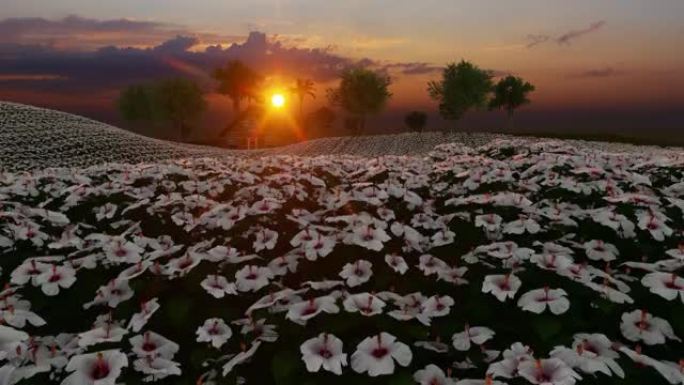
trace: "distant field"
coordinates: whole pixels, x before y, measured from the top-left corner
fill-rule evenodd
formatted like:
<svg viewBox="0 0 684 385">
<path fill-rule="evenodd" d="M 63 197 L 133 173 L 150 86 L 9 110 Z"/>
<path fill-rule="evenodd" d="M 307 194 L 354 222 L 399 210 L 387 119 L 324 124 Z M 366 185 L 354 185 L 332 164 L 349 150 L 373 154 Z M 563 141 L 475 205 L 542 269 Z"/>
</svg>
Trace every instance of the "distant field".
<svg viewBox="0 0 684 385">
<path fill-rule="evenodd" d="M 227 149 L 166 141 L 150 138 L 76 115 L 18 104 L 0 102 L 0 170 L 27 170 L 51 167 L 74 167 L 89 166 L 108 162 L 135 163 L 184 158 L 237 156 L 251 157 L 264 155 L 279 154 L 311 156 L 341 154 L 364 156 L 397 155 L 425 155 L 437 145 L 454 142 L 477 148 L 494 140 L 524 136 L 486 133 L 439 132 L 409 133 L 386 135 L 333 137 L 316 139 L 286 146 L 253 151 Z M 661 144 L 614 136 L 598 135 L 587 137 L 568 135 L 535 135 L 535 137 L 555 137 L 561 139 L 568 139 L 571 144 L 617 152 L 630 151 L 656 151 L 656 147 L 636 147 L 631 144 Z M 596 140 L 591 142 L 580 139 Z"/>
</svg>

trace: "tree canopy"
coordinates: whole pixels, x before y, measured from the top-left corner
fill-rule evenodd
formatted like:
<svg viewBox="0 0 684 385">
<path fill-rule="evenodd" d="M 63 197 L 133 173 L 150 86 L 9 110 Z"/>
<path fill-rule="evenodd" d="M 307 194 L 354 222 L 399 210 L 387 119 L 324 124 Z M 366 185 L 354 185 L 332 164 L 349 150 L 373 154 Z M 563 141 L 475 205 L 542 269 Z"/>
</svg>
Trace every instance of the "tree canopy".
<svg viewBox="0 0 684 385">
<path fill-rule="evenodd" d="M 438 81 L 432 81 L 428 83 L 428 90 L 430 97 L 438 102 L 440 114 L 447 120 L 459 120 L 468 110 L 473 109 L 486 107 L 489 94 L 492 88 L 492 75 L 490 71 L 484 70 L 469 62 L 462 60 L 459 64 L 451 63 L 443 70 L 442 79 Z"/>
<path fill-rule="evenodd" d="M 297 97 L 299 104 L 299 117 L 303 122 L 304 118 L 303 106 L 305 97 L 309 96 L 314 99 L 316 96 L 314 90 L 314 83 L 312 80 L 308 79 L 297 78 L 294 86 L 290 88 L 290 93 Z"/>
<path fill-rule="evenodd" d="M 314 131 L 321 131 L 321 129 L 328 129 L 332 126 L 336 119 L 336 115 L 334 111 L 326 106 L 323 106 L 311 112 L 306 116 L 305 122 L 305 126 L 307 131 L 312 131 L 308 133 L 310 134 Z"/>
<path fill-rule="evenodd" d="M 362 68 L 353 68 L 345 71 L 341 74 L 341 80 L 338 88 L 328 89 L 328 97 L 331 104 L 340 107 L 355 118 L 359 123 L 358 129 L 362 131 L 365 127 L 365 120 L 367 116 L 379 113 L 385 108 L 387 101 L 393 96 L 389 91 L 391 80 L 388 76 L 380 74 L 368 69 Z"/>
<path fill-rule="evenodd" d="M 241 102 L 245 99 L 256 99 L 258 92 L 258 88 L 264 78 L 241 61 L 234 60 L 229 62 L 223 67 L 218 68 L 213 72 L 212 76 L 218 83 L 217 92 L 226 95 L 232 100 L 234 112 L 239 115 Z"/>
<path fill-rule="evenodd" d="M 415 132 L 419 132 L 423 131 L 427 123 L 428 116 L 425 112 L 419 111 L 412 111 L 406 115 L 404 121 L 410 130 Z"/>
<path fill-rule="evenodd" d="M 133 85 L 123 90 L 118 101 L 119 111 L 125 120 L 134 121 L 169 122 L 178 130 L 182 138 L 186 138 L 189 132 L 189 125 L 191 121 L 199 117 L 206 109 L 206 105 L 201 88 L 194 81 L 184 78 L 173 78 L 151 83 Z"/>
<path fill-rule="evenodd" d="M 494 87 L 494 95 L 489 104 L 490 109 L 502 109 L 506 111 L 510 118 L 516 109 L 523 105 L 530 103 L 529 94 L 536 89 L 533 85 L 519 77 L 512 76 L 508 76 L 501 79 Z"/>
</svg>

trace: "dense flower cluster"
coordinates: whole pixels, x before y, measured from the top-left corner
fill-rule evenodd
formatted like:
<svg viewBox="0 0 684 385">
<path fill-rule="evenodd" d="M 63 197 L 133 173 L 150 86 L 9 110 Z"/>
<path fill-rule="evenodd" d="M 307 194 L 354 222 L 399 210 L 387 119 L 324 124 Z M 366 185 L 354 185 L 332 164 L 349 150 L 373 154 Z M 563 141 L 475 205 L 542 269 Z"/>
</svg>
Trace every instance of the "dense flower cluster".
<svg viewBox="0 0 684 385">
<path fill-rule="evenodd" d="M 149 381 L 209 384 L 286 384 L 327 383 L 459 385 L 614 383 L 684 384 L 684 154 L 675 152 L 614 154 L 563 143 L 499 140 L 475 149 L 457 144 L 439 145 L 426 157 L 278 156 L 191 159 L 135 165 L 110 164 L 83 169 L 51 169 L 29 173 L 0 174 L 0 257 L 4 287 L 0 295 L 0 383 L 133 384 Z"/>
</svg>

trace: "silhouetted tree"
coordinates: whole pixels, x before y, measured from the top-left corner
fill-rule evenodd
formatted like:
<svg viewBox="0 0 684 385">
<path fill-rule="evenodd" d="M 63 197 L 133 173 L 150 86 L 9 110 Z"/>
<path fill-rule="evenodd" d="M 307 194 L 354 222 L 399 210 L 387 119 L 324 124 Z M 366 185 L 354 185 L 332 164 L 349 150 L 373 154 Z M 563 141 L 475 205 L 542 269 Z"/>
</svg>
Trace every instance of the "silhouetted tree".
<svg viewBox="0 0 684 385">
<path fill-rule="evenodd" d="M 303 109 L 304 101 L 305 97 L 309 96 L 315 99 L 314 86 L 314 82 L 309 79 L 303 79 L 297 78 L 296 81 L 295 86 L 290 89 L 290 92 L 296 96 L 299 102 L 299 114 L 300 122 L 304 123 L 304 114 Z"/>
<path fill-rule="evenodd" d="M 379 113 L 385 107 L 387 102 L 392 95 L 388 89 L 391 82 L 390 78 L 367 69 L 359 68 L 345 70 L 341 75 L 341 80 L 340 85 L 336 88 L 328 90 L 328 97 L 331 104 L 340 107 L 358 120 L 356 132 L 365 130 L 365 123 L 367 116 Z"/>
<path fill-rule="evenodd" d="M 536 89 L 533 85 L 519 77 L 512 76 L 508 76 L 501 79 L 494 87 L 494 94 L 489 104 L 489 109 L 502 109 L 506 111 L 510 122 L 512 119 L 514 111 L 521 106 L 530 103 L 529 94 Z"/>
<path fill-rule="evenodd" d="M 170 122 L 177 130 L 182 138 L 186 138 L 189 132 L 191 121 L 199 117 L 206 108 L 206 104 L 202 91 L 198 85 L 190 79 L 182 78 L 174 78 L 152 83 L 133 85 L 123 90 L 117 102 L 119 110 L 124 119 L 131 121 Z"/>
<path fill-rule="evenodd" d="M 426 126 L 428 117 L 426 113 L 421 111 L 412 111 L 406 115 L 404 122 L 408 127 L 411 131 L 418 132 L 422 132 Z"/>
<path fill-rule="evenodd" d="M 179 129 L 182 138 L 187 138 L 190 128 L 189 124 L 193 120 L 199 117 L 205 110 L 207 105 L 200 87 L 194 82 L 185 78 L 176 78 L 163 81 L 157 84 L 157 89 L 156 93 L 159 105 L 158 106 L 162 119 L 170 121 Z"/>
<path fill-rule="evenodd" d="M 334 111 L 327 107 L 323 106 L 312 112 L 308 114 L 305 120 L 305 126 L 308 131 L 323 129 L 329 129 L 332 125 L 336 119 L 336 115 Z"/>
<path fill-rule="evenodd" d="M 360 125 L 360 119 L 356 116 L 349 116 L 344 119 L 344 125 L 345 129 L 349 130 L 353 135 L 357 135 L 359 131 Z"/>
<path fill-rule="evenodd" d="M 244 99 L 251 100 L 257 99 L 258 89 L 263 79 L 263 77 L 240 61 L 235 60 L 228 63 L 223 67 L 215 69 L 212 76 L 218 83 L 217 91 L 221 94 L 228 96 L 231 100 L 233 104 L 234 117 L 232 122 L 228 124 L 220 134 L 220 136 L 224 136 L 228 132 L 244 118 L 246 117 L 245 111 L 241 110 L 241 104 Z"/>
<path fill-rule="evenodd" d="M 117 101 L 117 106 L 120 113 L 125 120 L 130 121 L 150 121 L 154 120 L 153 102 L 153 88 L 148 84 L 136 84 L 125 88 L 121 93 Z"/>
<path fill-rule="evenodd" d="M 428 83 L 428 91 L 430 96 L 439 103 L 439 112 L 446 120 L 458 120 L 470 109 L 486 107 L 488 95 L 492 88 L 492 75 L 490 71 L 483 70 L 469 62 L 462 60 L 459 64 L 451 63 L 443 70 L 442 79 L 439 81 L 432 81 Z"/>
<path fill-rule="evenodd" d="M 240 61 L 235 60 L 229 62 L 223 67 L 215 69 L 212 75 L 215 80 L 219 83 L 217 90 L 219 93 L 227 96 L 232 100 L 234 112 L 237 114 L 241 111 L 241 102 L 244 100 L 254 96 L 257 88 L 262 79 L 261 75 L 257 73 Z"/>
</svg>

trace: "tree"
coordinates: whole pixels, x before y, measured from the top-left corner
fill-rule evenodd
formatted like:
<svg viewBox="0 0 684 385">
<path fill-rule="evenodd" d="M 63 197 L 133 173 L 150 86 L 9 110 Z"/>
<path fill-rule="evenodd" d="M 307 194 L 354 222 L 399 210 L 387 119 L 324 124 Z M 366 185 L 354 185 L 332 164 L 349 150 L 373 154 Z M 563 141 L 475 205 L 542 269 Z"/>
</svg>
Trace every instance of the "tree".
<svg viewBox="0 0 684 385">
<path fill-rule="evenodd" d="M 536 89 L 533 85 L 519 77 L 509 76 L 501 79 L 494 87 L 494 95 L 489 104 L 489 109 L 502 109 L 506 111 L 508 116 L 509 121 L 511 121 L 514 111 L 521 106 L 530 103 L 529 94 Z"/>
<path fill-rule="evenodd" d="M 232 122 L 227 125 L 221 132 L 219 136 L 223 137 L 234 127 L 249 115 L 246 110 L 241 110 L 241 104 L 243 100 L 257 100 L 258 89 L 263 79 L 263 77 L 240 61 L 229 61 L 223 68 L 218 68 L 213 72 L 212 76 L 219 84 L 217 90 L 219 93 L 227 96 L 231 99 L 233 106 L 234 117 Z"/>
<path fill-rule="evenodd" d="M 306 120 L 305 125 L 309 131 L 313 126 L 317 129 L 321 128 L 328 129 L 330 128 L 336 119 L 336 115 L 334 111 L 327 107 L 323 106 L 312 112 L 308 114 Z"/>
<path fill-rule="evenodd" d="M 336 88 L 328 90 L 328 97 L 331 104 L 340 107 L 351 115 L 357 120 L 358 124 L 356 131 L 363 131 L 365 128 L 365 123 L 367 116 L 379 113 L 385 107 L 387 102 L 392 95 L 388 89 L 391 82 L 390 78 L 367 69 L 361 68 L 355 68 L 344 71 L 341 75 L 341 80 L 340 85 Z"/>
<path fill-rule="evenodd" d="M 121 93 L 117 101 L 117 106 L 120 113 L 125 120 L 128 121 L 154 120 L 153 117 L 153 94 L 152 96 L 153 89 L 149 85 L 141 84 L 136 84 L 125 88 Z"/>
<path fill-rule="evenodd" d="M 359 130 L 360 124 L 359 118 L 355 116 L 346 116 L 343 123 L 345 128 L 350 131 L 353 135 L 357 135 Z"/>
<path fill-rule="evenodd" d="M 432 81 L 428 83 L 428 90 L 430 97 L 439 103 L 439 112 L 446 120 L 459 120 L 469 109 L 482 108 L 486 106 L 488 95 L 491 91 L 492 87 L 492 75 L 490 71 L 483 70 L 469 62 L 462 60 L 459 64 L 451 63 L 443 70 L 442 79 L 439 81 Z"/>
<path fill-rule="evenodd" d="M 309 96 L 315 99 L 314 86 L 314 82 L 309 79 L 303 79 L 297 78 L 296 81 L 295 86 L 290 89 L 290 92 L 298 98 L 299 104 L 299 117 L 301 122 L 305 121 L 304 120 L 303 106 L 305 97 Z"/>
<path fill-rule="evenodd" d="M 230 98 L 233 104 L 233 110 L 236 115 L 241 112 L 241 103 L 244 99 L 255 98 L 257 93 L 257 88 L 263 79 L 261 75 L 257 73 L 240 61 L 235 60 L 229 62 L 223 67 L 215 69 L 212 75 L 215 80 L 219 83 L 217 90 L 220 94 L 224 94 Z"/>
<path fill-rule="evenodd" d="M 157 89 L 156 94 L 158 101 L 158 108 L 162 119 L 169 121 L 180 131 L 182 138 L 187 138 L 190 128 L 189 123 L 199 117 L 205 110 L 207 105 L 200 87 L 194 81 L 184 78 L 173 78 L 175 79 L 164 80 L 157 84 Z"/>
<path fill-rule="evenodd" d="M 412 111 L 406 115 L 404 122 L 408 126 L 411 131 L 418 132 L 422 132 L 425 127 L 427 123 L 427 119 L 428 117 L 426 113 L 421 111 Z"/>
<path fill-rule="evenodd" d="M 173 78 L 153 83 L 131 85 L 123 90 L 117 102 L 119 110 L 124 119 L 132 121 L 169 122 L 179 131 L 181 138 L 187 138 L 190 122 L 199 117 L 206 108 L 206 104 L 202 91 L 198 85 L 190 79 L 182 78 Z"/>
</svg>

